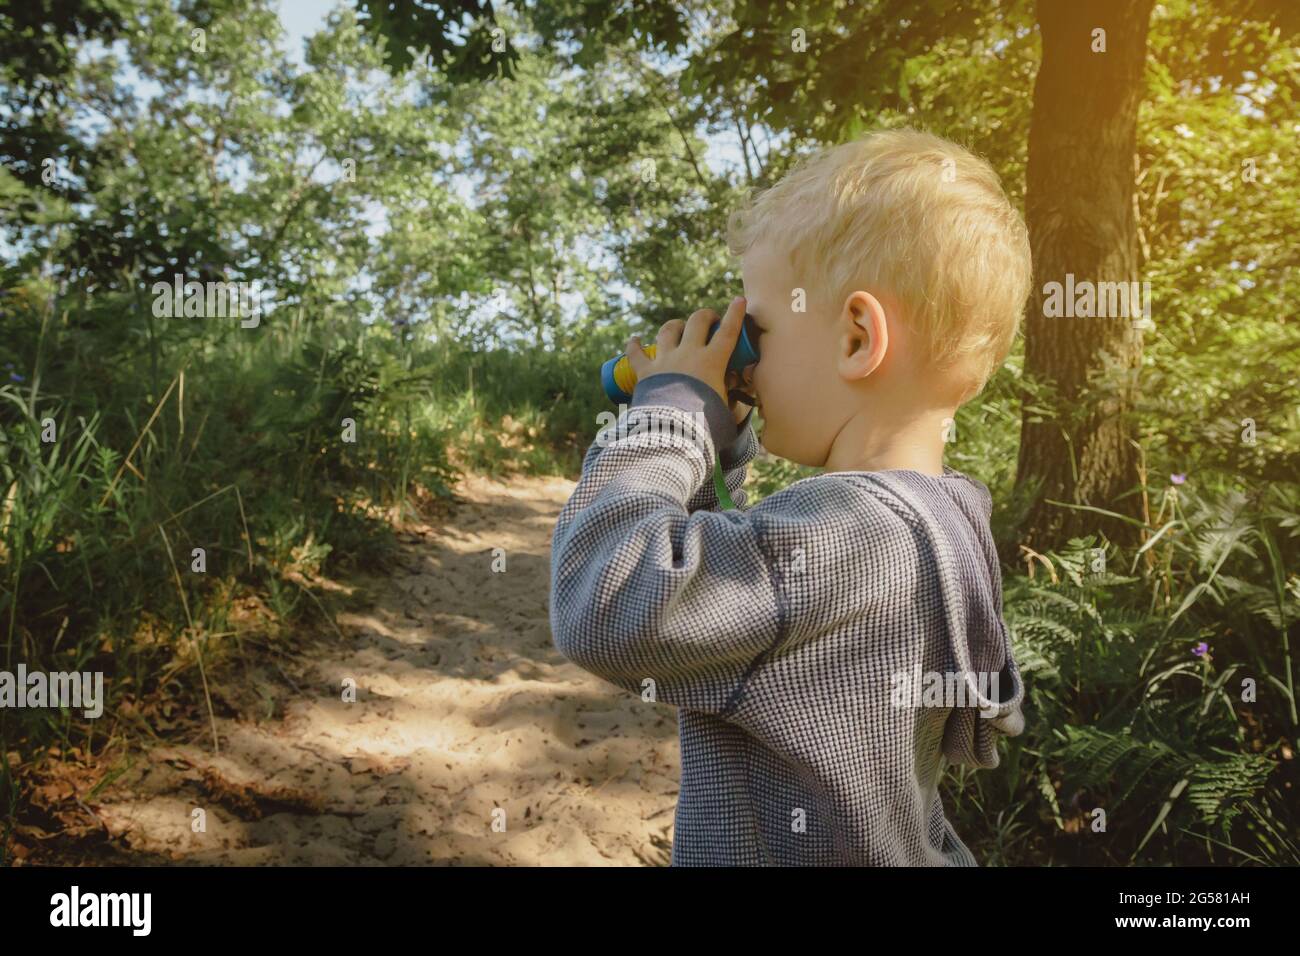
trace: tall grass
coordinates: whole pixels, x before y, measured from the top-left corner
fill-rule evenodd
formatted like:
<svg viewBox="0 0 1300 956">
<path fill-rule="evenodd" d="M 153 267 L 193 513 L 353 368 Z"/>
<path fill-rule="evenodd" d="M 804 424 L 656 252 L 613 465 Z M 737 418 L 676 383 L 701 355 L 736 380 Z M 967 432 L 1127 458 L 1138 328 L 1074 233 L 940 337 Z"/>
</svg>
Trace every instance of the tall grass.
<svg viewBox="0 0 1300 956">
<path fill-rule="evenodd" d="M 7 380 L 0 384 L 0 619 L 6 670 L 24 662 L 29 671 L 104 671 L 108 699 L 103 719 L 88 722 L 64 709 L 0 709 L 0 753 L 27 762 L 50 746 L 96 750 L 125 719 L 117 704 L 165 692 L 214 710 L 206 678 L 252 644 L 274 642 L 297 630 L 326 627 L 331 598 L 315 585 L 324 577 L 383 562 L 392 547 L 392 522 L 430 499 L 449 496 L 462 470 L 556 472 L 576 464 L 598 392 L 595 345 L 574 351 L 473 353 L 456 343 L 400 338 L 391 328 L 350 321 L 312 322 L 282 310 L 253 331 L 219 319 L 143 320 L 136 295 L 59 293 L 34 280 L 0 297 L 6 333 L 0 355 Z M 14 766 L 0 761 L 0 810 L 10 823 L 22 806 Z"/>
</svg>

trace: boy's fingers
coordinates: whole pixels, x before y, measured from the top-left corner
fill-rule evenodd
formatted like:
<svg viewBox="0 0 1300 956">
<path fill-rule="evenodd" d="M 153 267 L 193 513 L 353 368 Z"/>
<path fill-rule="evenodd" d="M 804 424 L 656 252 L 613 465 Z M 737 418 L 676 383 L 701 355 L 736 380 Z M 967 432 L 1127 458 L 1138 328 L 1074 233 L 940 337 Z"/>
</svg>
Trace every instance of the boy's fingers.
<svg viewBox="0 0 1300 956">
<path fill-rule="evenodd" d="M 677 346 L 681 341 L 686 324 L 683 320 L 673 319 L 664 323 L 659 330 L 656 341 L 659 350 L 667 351 Z"/>
<path fill-rule="evenodd" d="M 649 359 L 644 353 L 638 336 L 632 335 L 628 339 L 625 345 L 625 351 L 632 369 L 638 378 L 642 377 L 642 372 Z"/>
<path fill-rule="evenodd" d="M 729 357 L 739 337 L 740 330 L 745 314 L 745 297 L 739 296 L 732 300 L 722 321 L 721 325 L 710 344 L 717 342 L 718 350 L 725 350 Z"/>
<path fill-rule="evenodd" d="M 716 313 L 709 309 L 701 309 L 693 313 L 686 322 L 681 338 L 681 343 L 697 346 L 702 346 L 706 344 L 708 332 L 718 317 Z"/>
</svg>

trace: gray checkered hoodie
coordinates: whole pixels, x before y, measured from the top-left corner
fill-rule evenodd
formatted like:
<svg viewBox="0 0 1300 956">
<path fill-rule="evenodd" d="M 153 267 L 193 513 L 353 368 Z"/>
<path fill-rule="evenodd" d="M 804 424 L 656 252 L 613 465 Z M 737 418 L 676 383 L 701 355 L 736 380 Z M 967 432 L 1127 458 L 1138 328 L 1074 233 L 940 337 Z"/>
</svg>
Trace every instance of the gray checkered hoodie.
<svg viewBox="0 0 1300 956">
<path fill-rule="evenodd" d="M 739 429 L 724 402 L 704 381 L 680 373 L 657 373 L 637 383 L 629 409 L 599 432 L 584 460 L 581 478 L 559 517 L 552 541 L 550 620 L 557 650 L 584 669 L 647 700 L 678 707 L 682 765 L 672 865 L 979 865 L 946 818 L 937 787 L 947 762 L 988 769 L 999 764 L 998 739 L 1023 730 L 1023 688 L 1001 615 L 1001 578 L 989 527 L 991 498 L 986 486 L 947 467 L 939 477 L 908 470 L 827 473 L 797 481 L 748 508 L 740 486 L 759 447 L 748 418 Z M 720 510 L 712 479 L 716 448 L 736 510 Z"/>
</svg>

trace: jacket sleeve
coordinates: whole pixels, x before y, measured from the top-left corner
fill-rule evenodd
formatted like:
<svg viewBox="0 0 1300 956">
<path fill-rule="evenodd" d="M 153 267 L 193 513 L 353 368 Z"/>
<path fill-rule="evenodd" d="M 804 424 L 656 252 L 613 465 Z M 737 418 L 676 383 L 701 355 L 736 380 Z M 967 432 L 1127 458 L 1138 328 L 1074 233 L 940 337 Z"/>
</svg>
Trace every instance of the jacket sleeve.
<svg viewBox="0 0 1300 956">
<path fill-rule="evenodd" d="M 711 482 L 716 435 L 730 446 L 736 431 L 734 419 L 720 396 L 698 379 L 676 373 L 661 373 L 637 383 L 630 409 L 599 433 L 585 457 L 582 476 L 559 517 L 552 541 L 550 614 L 554 643 L 562 654 L 595 675 L 647 699 L 719 715 L 732 708 L 752 668 L 777 642 L 784 628 L 774 569 L 765 551 L 755 511 L 687 510 L 703 482 Z"/>
</svg>

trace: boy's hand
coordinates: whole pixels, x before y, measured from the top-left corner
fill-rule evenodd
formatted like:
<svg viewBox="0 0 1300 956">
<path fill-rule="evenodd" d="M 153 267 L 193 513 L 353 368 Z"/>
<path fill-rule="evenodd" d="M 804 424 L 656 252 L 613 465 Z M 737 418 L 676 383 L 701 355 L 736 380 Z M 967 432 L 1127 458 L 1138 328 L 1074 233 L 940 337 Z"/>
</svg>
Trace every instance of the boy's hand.
<svg viewBox="0 0 1300 956">
<path fill-rule="evenodd" d="M 711 340 L 706 341 L 709 329 L 718 319 L 716 312 L 706 309 L 696 311 L 684 322 L 678 319 L 668 321 L 661 328 L 656 339 L 656 355 L 652 358 L 644 353 L 638 336 L 630 336 L 626 350 L 631 366 L 639 381 L 651 375 L 666 372 L 678 372 L 700 379 L 710 386 L 732 410 L 738 424 L 750 410 L 743 402 L 730 400 L 728 387 L 739 387 L 737 372 L 728 372 L 727 366 L 739 335 L 745 312 L 745 297 L 737 297 L 732 302 Z"/>
</svg>

